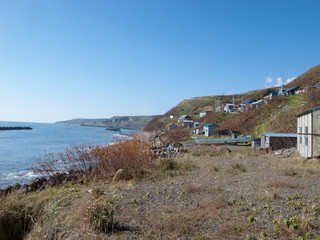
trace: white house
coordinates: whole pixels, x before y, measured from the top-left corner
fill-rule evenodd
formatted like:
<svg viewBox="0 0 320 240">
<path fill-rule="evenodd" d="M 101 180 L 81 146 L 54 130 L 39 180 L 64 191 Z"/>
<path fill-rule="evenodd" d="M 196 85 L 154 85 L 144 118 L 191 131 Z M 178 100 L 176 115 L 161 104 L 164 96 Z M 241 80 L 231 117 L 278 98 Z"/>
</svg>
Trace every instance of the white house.
<svg viewBox="0 0 320 240">
<path fill-rule="evenodd" d="M 223 108 L 224 112 L 233 112 L 235 108 L 235 105 L 231 103 L 227 103 L 223 105 L 225 106 Z"/>
<path fill-rule="evenodd" d="M 301 156 L 308 158 L 316 157 L 320 156 L 320 107 L 316 107 L 318 108 L 311 109 L 305 112 L 298 115 L 297 118 L 297 148 Z"/>
</svg>

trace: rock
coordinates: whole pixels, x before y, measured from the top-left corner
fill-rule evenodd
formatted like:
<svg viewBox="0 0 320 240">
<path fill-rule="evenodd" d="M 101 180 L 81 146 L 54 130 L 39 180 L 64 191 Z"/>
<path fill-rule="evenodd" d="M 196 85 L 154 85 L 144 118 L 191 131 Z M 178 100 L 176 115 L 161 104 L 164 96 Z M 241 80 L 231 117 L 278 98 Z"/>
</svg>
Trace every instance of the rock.
<svg viewBox="0 0 320 240">
<path fill-rule="evenodd" d="M 124 178 L 124 170 L 123 169 L 119 169 L 115 174 L 113 178 L 113 182 L 118 182 L 119 180 L 123 180 Z"/>
<path fill-rule="evenodd" d="M 15 190 L 13 191 L 20 189 L 21 187 L 22 186 L 18 183 L 16 183 L 12 185 L 12 190 Z"/>
<path fill-rule="evenodd" d="M 42 188 L 43 185 L 46 180 L 45 178 L 37 178 L 35 179 L 31 181 L 30 181 L 28 185 L 29 185 L 28 191 L 32 192 L 35 191 L 36 191 Z"/>
<path fill-rule="evenodd" d="M 8 186 L 4 188 L 3 191 L 3 195 L 5 196 L 9 193 L 11 192 L 12 188 L 11 186 Z"/>
<path fill-rule="evenodd" d="M 18 193 L 16 194 L 24 194 L 28 193 L 28 186 L 29 185 L 25 184 L 19 188 L 16 192 Z"/>
</svg>

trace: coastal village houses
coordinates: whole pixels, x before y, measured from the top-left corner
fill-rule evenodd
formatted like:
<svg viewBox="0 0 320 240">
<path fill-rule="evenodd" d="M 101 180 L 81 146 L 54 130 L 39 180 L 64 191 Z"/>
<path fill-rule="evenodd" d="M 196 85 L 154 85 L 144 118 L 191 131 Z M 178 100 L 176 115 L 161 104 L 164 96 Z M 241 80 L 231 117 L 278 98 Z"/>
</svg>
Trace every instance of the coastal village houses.
<svg viewBox="0 0 320 240">
<path fill-rule="evenodd" d="M 316 107 L 318 108 L 311 109 L 305 112 L 298 115 L 297 118 L 297 147 L 298 151 L 302 157 L 308 158 L 319 157 L 320 155 L 320 107 Z"/>
</svg>

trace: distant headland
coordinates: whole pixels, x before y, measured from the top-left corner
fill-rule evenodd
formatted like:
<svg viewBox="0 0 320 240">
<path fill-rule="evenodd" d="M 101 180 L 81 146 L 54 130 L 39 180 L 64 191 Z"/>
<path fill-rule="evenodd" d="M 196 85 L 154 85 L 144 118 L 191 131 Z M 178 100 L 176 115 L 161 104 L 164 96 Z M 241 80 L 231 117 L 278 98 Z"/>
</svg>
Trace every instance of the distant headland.
<svg viewBox="0 0 320 240">
<path fill-rule="evenodd" d="M 10 127 L 12 126 L 8 127 L 0 127 L 0 130 L 32 130 L 32 128 L 30 127 L 26 127 L 14 126 Z"/>
<path fill-rule="evenodd" d="M 103 127 L 107 129 L 108 130 L 116 131 L 120 131 L 120 129 L 139 129 L 139 130 L 145 127 L 150 121 L 156 117 L 157 117 L 157 115 L 153 115 L 151 116 L 115 116 L 109 119 L 108 118 L 96 119 L 81 119 L 83 118 L 57 122 L 55 123 L 62 124 L 74 124 L 82 126 Z"/>
</svg>

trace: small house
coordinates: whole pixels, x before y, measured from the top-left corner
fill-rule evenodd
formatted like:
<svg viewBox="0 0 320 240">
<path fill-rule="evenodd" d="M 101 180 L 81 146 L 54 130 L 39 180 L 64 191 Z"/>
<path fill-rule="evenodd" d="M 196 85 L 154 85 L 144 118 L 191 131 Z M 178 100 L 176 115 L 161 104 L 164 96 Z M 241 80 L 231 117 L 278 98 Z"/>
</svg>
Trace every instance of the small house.
<svg viewBox="0 0 320 240">
<path fill-rule="evenodd" d="M 213 111 L 202 111 L 204 112 L 200 112 L 199 117 L 201 118 L 207 116 L 207 114 L 211 113 Z"/>
<path fill-rule="evenodd" d="M 217 130 L 219 127 L 218 125 L 214 124 L 206 124 L 203 126 L 203 130 L 205 134 L 205 136 L 209 137 L 213 135 Z"/>
<path fill-rule="evenodd" d="M 226 112 L 233 112 L 235 108 L 235 105 L 231 103 L 226 103 L 223 108 L 223 111 Z"/>
<path fill-rule="evenodd" d="M 186 115 L 183 115 L 179 117 L 177 121 L 179 122 L 183 122 L 183 120 L 190 120 L 191 119 L 190 116 Z"/>
<path fill-rule="evenodd" d="M 289 148 L 296 147 L 297 141 L 297 134 L 295 133 L 264 133 L 260 135 L 261 141 L 261 148 L 270 150 L 272 151 L 285 148 Z"/>
<path fill-rule="evenodd" d="M 178 126 L 177 125 L 173 123 L 169 123 L 168 125 L 167 123 L 165 128 L 167 131 L 178 128 Z"/>
<path fill-rule="evenodd" d="M 301 156 L 306 158 L 319 157 L 320 155 L 320 107 L 316 107 L 318 108 L 311 109 L 305 112 L 298 115 L 297 118 L 297 149 Z"/>
<path fill-rule="evenodd" d="M 277 92 L 279 96 L 286 96 L 295 95 L 295 93 L 299 88 L 299 86 L 297 86 L 292 88 L 286 89 L 281 88 L 277 89 Z"/>
<path fill-rule="evenodd" d="M 182 125 L 184 127 L 193 127 L 194 125 L 194 121 L 192 120 L 183 120 Z"/>
</svg>

